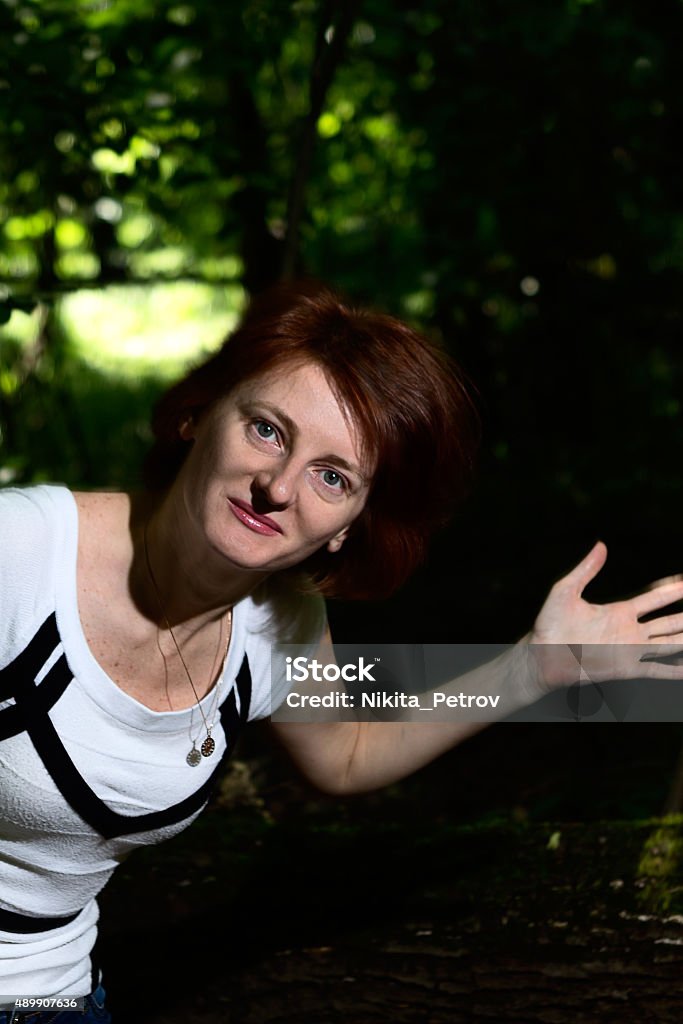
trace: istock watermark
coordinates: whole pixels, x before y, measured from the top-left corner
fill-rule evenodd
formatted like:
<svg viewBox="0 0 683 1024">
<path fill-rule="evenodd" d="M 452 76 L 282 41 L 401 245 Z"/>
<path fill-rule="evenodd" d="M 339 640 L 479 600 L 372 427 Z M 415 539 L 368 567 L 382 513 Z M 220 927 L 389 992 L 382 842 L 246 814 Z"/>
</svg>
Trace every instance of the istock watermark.
<svg viewBox="0 0 683 1024">
<path fill-rule="evenodd" d="M 325 663 L 302 656 L 295 657 L 285 656 L 285 663 L 286 667 L 285 674 L 287 682 L 306 682 L 310 680 L 317 682 L 337 682 L 341 680 L 345 682 L 377 682 L 372 672 L 376 665 L 377 658 L 369 665 L 361 655 L 356 663 L 348 663 L 341 665 L 334 663 Z"/>
<path fill-rule="evenodd" d="M 426 667 L 432 667 L 422 645 L 365 645 L 361 651 L 349 645 L 341 645 L 325 659 L 285 647 L 274 652 L 272 661 L 275 719 L 305 721 L 325 720 L 420 719 L 438 720 L 439 715 L 459 713 L 477 714 L 486 718 L 500 716 L 501 693 L 469 691 L 451 685 L 430 687 Z"/>
<path fill-rule="evenodd" d="M 324 656 L 301 645 L 275 645 L 271 656 L 272 716 L 275 721 L 459 721 L 564 722 L 683 721 L 683 681 L 655 680 L 644 678 L 625 681 L 592 680 L 585 671 L 585 665 L 624 661 L 624 647 L 583 649 L 564 645 L 542 649 L 542 662 L 552 669 L 554 657 L 565 675 L 570 667 L 567 684 L 546 693 L 534 678 L 533 663 L 537 648 L 495 644 L 341 644 Z M 509 658 L 510 651 L 521 650 L 519 656 Z M 629 656 L 638 657 L 639 651 L 631 650 Z"/>
</svg>

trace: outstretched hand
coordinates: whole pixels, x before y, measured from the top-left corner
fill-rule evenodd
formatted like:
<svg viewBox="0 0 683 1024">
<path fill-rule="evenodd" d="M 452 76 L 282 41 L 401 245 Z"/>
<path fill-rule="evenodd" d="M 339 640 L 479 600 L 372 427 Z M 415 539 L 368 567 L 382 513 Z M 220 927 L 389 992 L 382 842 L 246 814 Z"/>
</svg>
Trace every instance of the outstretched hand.
<svg viewBox="0 0 683 1024">
<path fill-rule="evenodd" d="M 683 581 L 669 582 L 654 587 L 630 599 L 602 605 L 591 604 L 582 597 L 585 588 L 604 566 L 607 556 L 606 546 L 599 541 L 584 559 L 570 572 L 553 586 L 527 639 L 533 645 L 540 685 L 546 690 L 580 681 L 637 678 L 683 679 L 683 666 L 654 660 L 683 652 L 683 613 L 664 615 L 642 623 L 642 618 L 683 599 Z"/>
</svg>

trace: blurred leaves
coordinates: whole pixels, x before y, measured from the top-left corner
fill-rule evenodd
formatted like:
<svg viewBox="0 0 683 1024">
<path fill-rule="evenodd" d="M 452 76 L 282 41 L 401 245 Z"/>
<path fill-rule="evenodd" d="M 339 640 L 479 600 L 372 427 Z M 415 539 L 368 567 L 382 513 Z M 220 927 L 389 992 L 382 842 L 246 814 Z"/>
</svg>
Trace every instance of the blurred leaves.
<svg viewBox="0 0 683 1024">
<path fill-rule="evenodd" d="M 519 293 L 519 282 L 527 276 L 601 277 L 681 268 L 681 171 L 670 143 L 680 122 L 680 70 L 673 42 L 680 27 L 680 6 L 670 1 L 653 10 L 567 2 L 549 7 L 535 0 L 519 0 L 492 18 L 489 9 L 437 0 L 424 5 L 365 0 L 317 122 L 318 143 L 307 196 L 299 264 L 393 307 L 425 285 L 442 296 L 435 311 L 451 330 L 463 320 L 476 332 L 524 330 L 530 307 Z M 199 274 L 201 257 L 240 254 L 243 277 L 265 283 L 277 275 L 277 253 L 287 232 L 286 199 L 298 162 L 297 140 L 309 107 L 316 37 L 321 30 L 329 47 L 340 4 L 259 0 L 217 8 L 210 1 L 75 4 L 57 0 L 14 0 L 0 7 L 0 202 L 2 213 L 0 272 L 18 290 L 145 277 L 133 255 L 181 245 L 184 259 L 151 264 L 161 275 Z M 59 247 L 90 254 L 90 260 L 49 260 L 53 232 Z M 61 222 L 71 224 L 68 243 Z"/>
</svg>

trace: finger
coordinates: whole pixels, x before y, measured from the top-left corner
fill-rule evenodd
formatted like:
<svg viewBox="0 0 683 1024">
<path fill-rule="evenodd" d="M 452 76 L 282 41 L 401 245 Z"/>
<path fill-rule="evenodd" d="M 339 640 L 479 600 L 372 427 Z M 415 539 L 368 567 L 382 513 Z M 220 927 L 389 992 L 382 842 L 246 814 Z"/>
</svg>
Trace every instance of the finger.
<svg viewBox="0 0 683 1024">
<path fill-rule="evenodd" d="M 587 555 L 565 576 L 558 581 L 559 586 L 571 588 L 580 596 L 590 581 L 595 578 L 604 565 L 607 557 L 607 548 L 603 542 L 598 541 Z"/>
<path fill-rule="evenodd" d="M 638 618 L 653 611 L 663 608 L 676 601 L 683 599 L 683 581 L 663 585 L 655 590 L 650 590 L 633 598 L 628 602 L 634 610 Z"/>
<path fill-rule="evenodd" d="M 654 590 L 662 586 L 683 581 L 683 574 L 678 573 L 668 576 L 655 581 L 648 585 L 645 589 L 649 591 Z"/>
<path fill-rule="evenodd" d="M 648 630 L 648 637 L 652 639 L 669 636 L 683 632 L 683 613 L 655 618 L 644 625 Z"/>
</svg>

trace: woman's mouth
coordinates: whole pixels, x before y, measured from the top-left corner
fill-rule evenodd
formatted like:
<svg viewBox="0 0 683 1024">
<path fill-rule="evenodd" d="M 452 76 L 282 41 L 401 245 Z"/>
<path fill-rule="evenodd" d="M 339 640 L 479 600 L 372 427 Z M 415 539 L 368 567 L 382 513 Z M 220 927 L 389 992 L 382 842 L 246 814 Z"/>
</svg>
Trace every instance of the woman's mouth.
<svg viewBox="0 0 683 1024">
<path fill-rule="evenodd" d="M 235 498 L 228 498 L 228 502 L 231 510 L 237 519 L 245 526 L 257 533 L 270 536 L 283 533 L 282 529 L 273 519 L 256 513 L 252 506 L 248 503 Z"/>
</svg>

